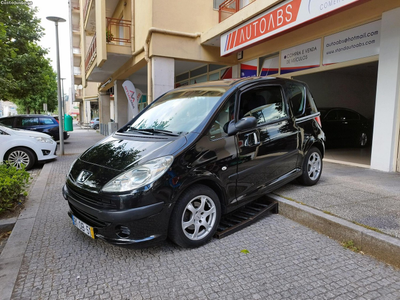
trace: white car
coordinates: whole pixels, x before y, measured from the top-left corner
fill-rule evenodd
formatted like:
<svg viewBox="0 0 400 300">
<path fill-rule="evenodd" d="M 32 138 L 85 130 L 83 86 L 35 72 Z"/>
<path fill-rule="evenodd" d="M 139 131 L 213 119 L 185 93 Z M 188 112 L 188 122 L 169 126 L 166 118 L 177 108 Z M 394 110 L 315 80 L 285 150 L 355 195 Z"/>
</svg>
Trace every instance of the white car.
<svg viewBox="0 0 400 300">
<path fill-rule="evenodd" d="M 57 143 L 48 135 L 43 133 L 32 131 L 18 129 L 14 129 L 3 126 L 0 125 L 0 161 L 8 161 L 8 163 L 20 169 L 24 163 L 25 169 L 28 170 L 32 168 L 37 162 L 43 162 L 57 158 L 56 153 Z"/>
</svg>

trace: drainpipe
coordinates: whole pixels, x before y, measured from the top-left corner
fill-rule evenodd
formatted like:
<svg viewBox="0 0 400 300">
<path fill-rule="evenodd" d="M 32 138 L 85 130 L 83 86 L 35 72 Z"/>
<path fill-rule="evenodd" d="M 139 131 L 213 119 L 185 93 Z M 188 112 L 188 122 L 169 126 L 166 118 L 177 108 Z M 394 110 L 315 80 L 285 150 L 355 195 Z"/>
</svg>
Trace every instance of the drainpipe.
<svg viewBox="0 0 400 300">
<path fill-rule="evenodd" d="M 151 36 L 154 33 L 159 33 L 169 35 L 179 36 L 184 37 L 193 38 L 195 39 L 201 36 L 201 32 L 193 33 L 189 33 L 177 31 L 162 29 L 151 27 L 148 31 L 148 32 L 145 43 L 143 49 L 145 53 L 145 59 L 148 64 L 148 82 L 147 80 L 148 88 L 148 104 L 149 104 L 153 101 L 152 88 L 152 65 L 151 61 L 149 57 L 149 48 L 150 44 Z"/>
</svg>

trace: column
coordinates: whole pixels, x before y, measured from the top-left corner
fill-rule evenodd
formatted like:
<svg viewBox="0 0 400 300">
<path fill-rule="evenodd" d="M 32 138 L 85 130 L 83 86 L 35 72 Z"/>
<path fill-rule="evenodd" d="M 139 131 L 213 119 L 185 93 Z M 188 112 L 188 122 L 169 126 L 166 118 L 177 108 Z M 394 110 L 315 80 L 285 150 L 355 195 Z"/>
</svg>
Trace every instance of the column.
<svg viewBox="0 0 400 300">
<path fill-rule="evenodd" d="M 380 47 L 379 60 L 377 89 L 375 111 L 373 138 L 371 161 L 371 168 L 383 171 L 395 171 L 395 167 L 398 147 L 399 129 L 399 109 L 400 69 L 400 7 L 382 14 Z"/>
<path fill-rule="evenodd" d="M 170 58 L 158 57 L 152 57 L 151 60 L 152 95 L 152 99 L 148 101 L 153 101 L 166 92 L 174 88 L 175 76 L 175 70 L 174 68 L 175 64 L 174 59 Z"/>
<path fill-rule="evenodd" d="M 114 83 L 114 93 L 115 115 L 115 121 L 118 125 L 117 124 L 118 129 L 125 125 L 130 119 L 128 117 L 129 108 L 128 110 L 129 103 L 124 90 L 121 84 L 125 81 L 123 80 L 116 80 Z"/>
<path fill-rule="evenodd" d="M 109 93 L 105 92 L 100 92 L 99 99 L 99 107 L 100 129 L 100 134 L 107 135 L 109 134 L 108 128 L 108 124 L 110 121 L 110 97 Z"/>
</svg>

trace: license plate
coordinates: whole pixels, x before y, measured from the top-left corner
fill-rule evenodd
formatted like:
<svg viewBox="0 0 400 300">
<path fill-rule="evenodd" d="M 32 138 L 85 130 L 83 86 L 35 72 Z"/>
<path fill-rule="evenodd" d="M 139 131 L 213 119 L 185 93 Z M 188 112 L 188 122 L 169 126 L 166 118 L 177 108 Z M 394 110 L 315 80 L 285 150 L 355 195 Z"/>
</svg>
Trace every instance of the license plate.
<svg viewBox="0 0 400 300">
<path fill-rule="evenodd" d="M 94 239 L 95 239 L 95 237 L 93 227 L 90 226 L 85 223 L 76 217 L 72 215 L 72 220 L 74 225 L 80 230 L 87 235 Z"/>
</svg>

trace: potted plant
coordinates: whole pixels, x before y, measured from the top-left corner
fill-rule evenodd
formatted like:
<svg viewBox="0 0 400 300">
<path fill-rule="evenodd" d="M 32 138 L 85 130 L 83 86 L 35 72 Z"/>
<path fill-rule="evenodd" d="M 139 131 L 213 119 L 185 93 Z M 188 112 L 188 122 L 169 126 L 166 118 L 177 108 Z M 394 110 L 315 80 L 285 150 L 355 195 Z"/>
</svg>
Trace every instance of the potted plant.
<svg viewBox="0 0 400 300">
<path fill-rule="evenodd" d="M 110 32 L 112 31 L 106 30 L 106 41 L 107 43 L 111 42 L 113 38 L 113 34 Z"/>
</svg>

